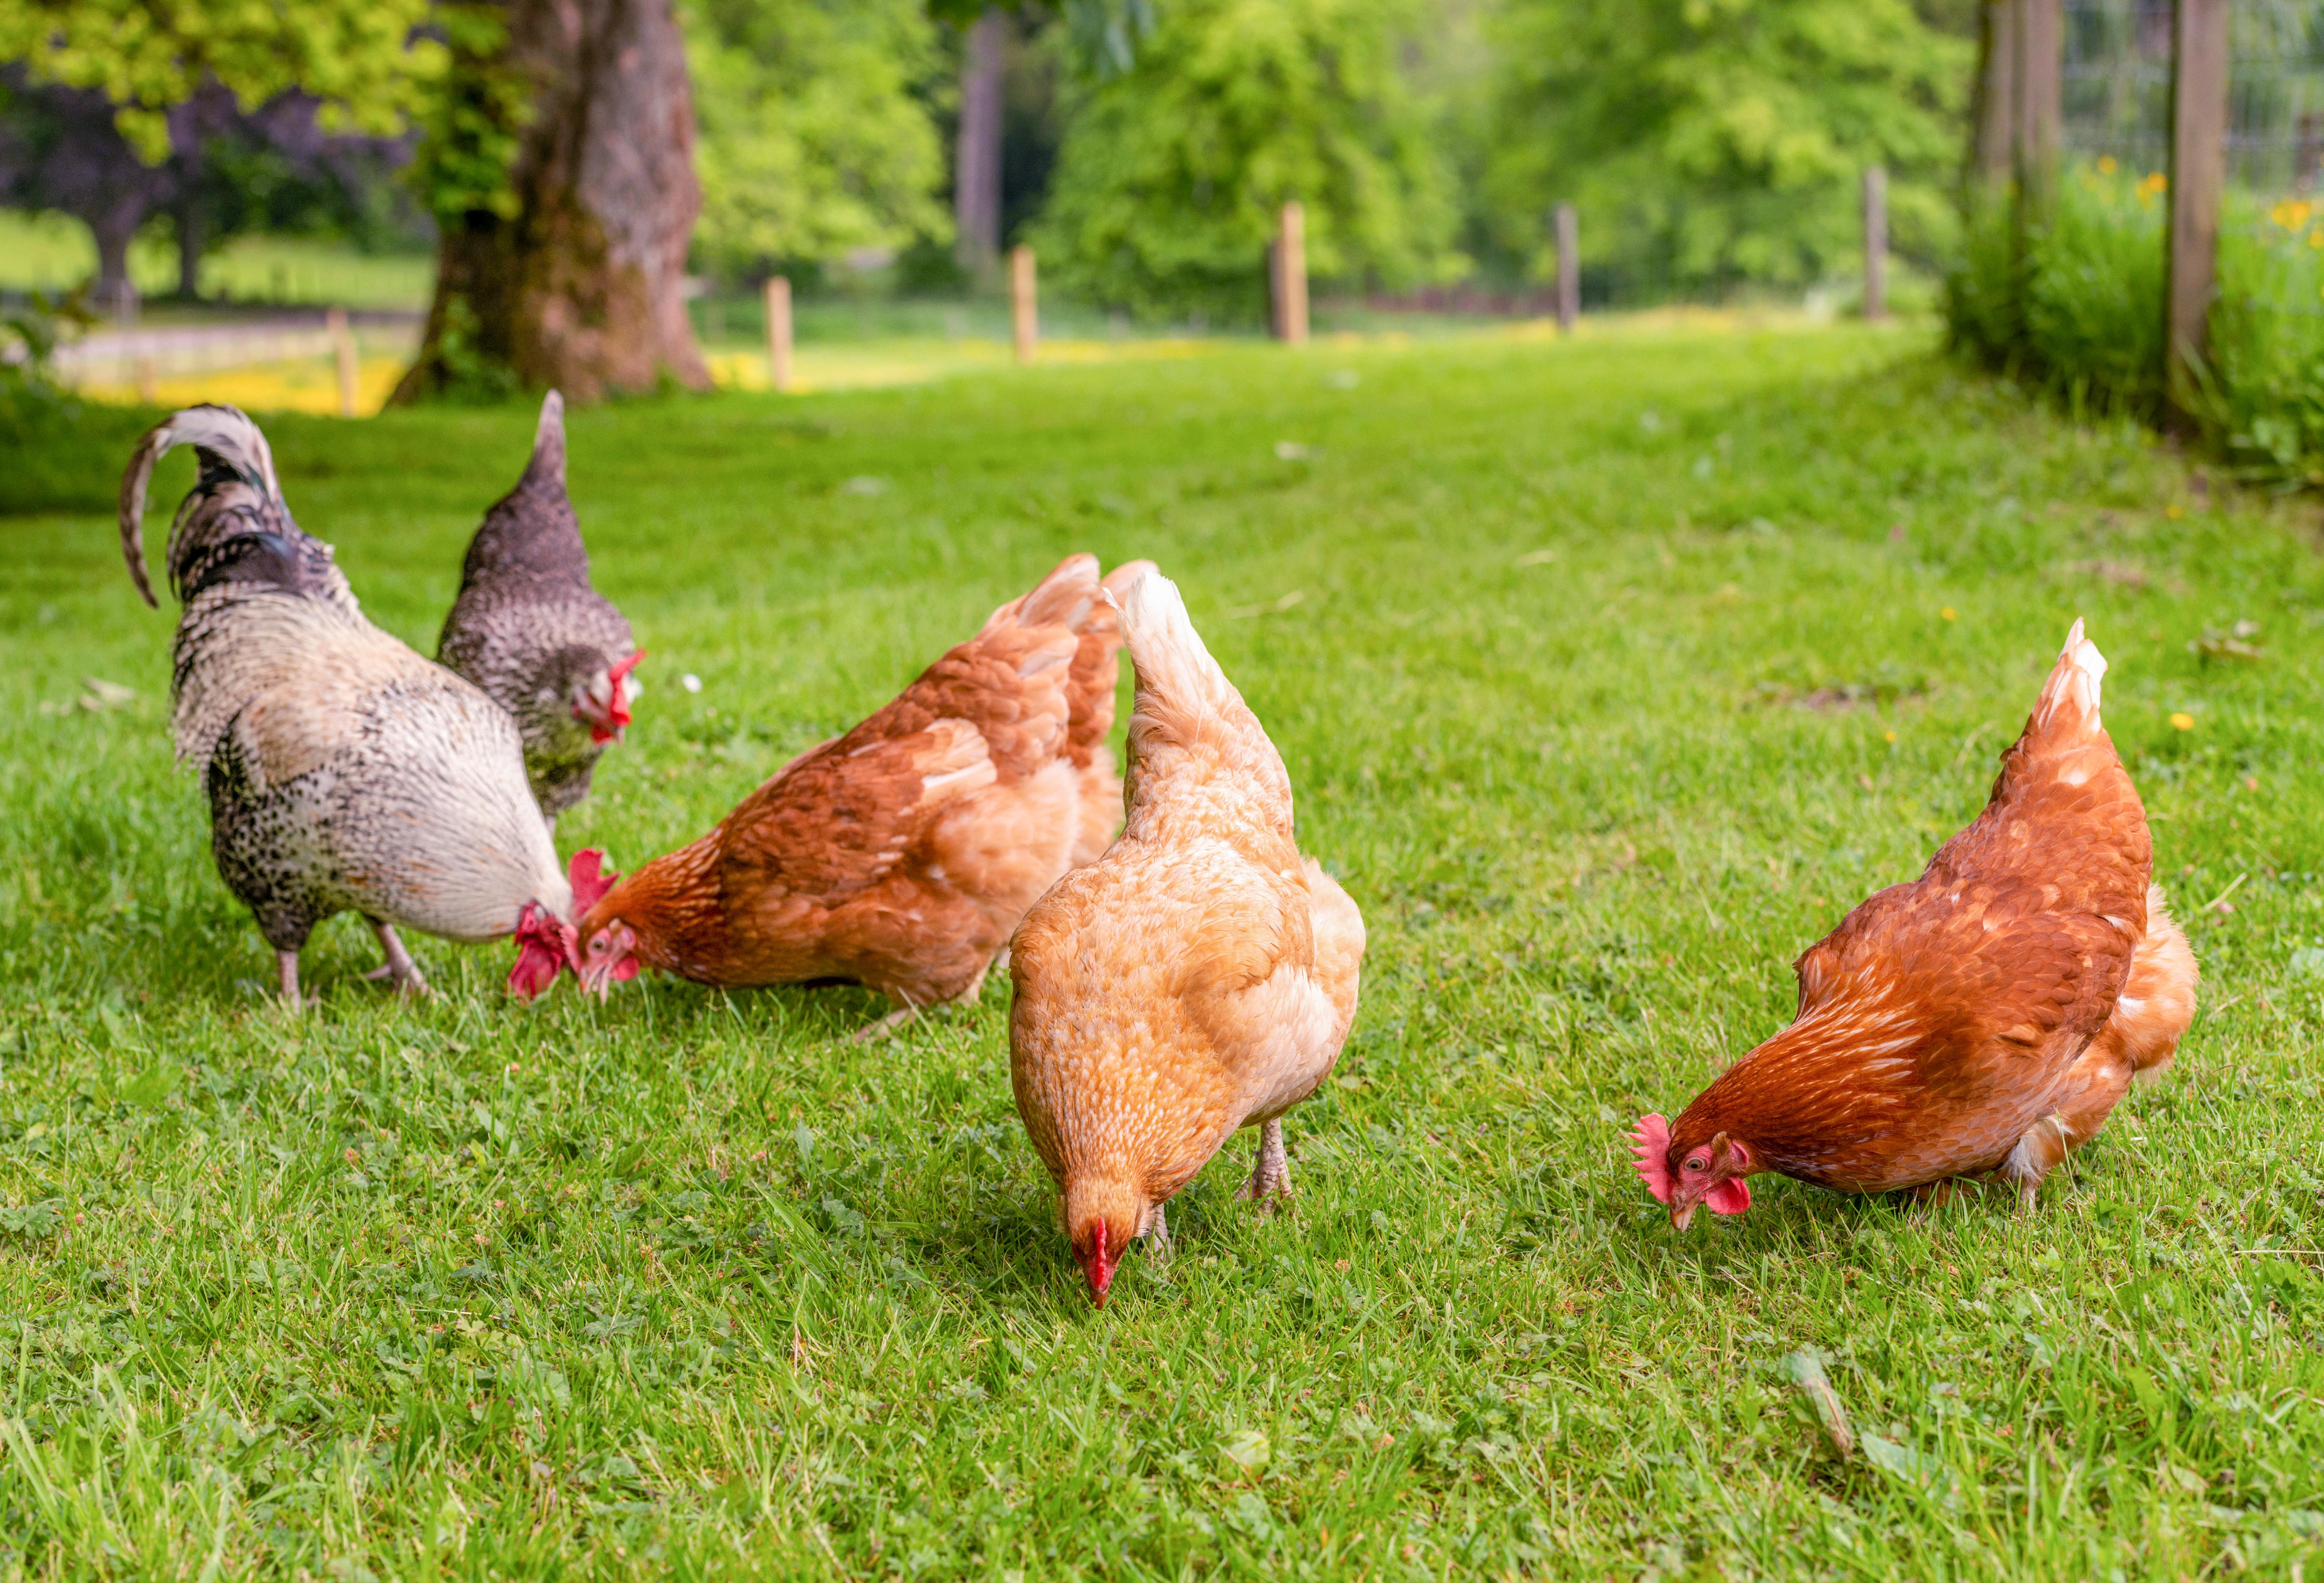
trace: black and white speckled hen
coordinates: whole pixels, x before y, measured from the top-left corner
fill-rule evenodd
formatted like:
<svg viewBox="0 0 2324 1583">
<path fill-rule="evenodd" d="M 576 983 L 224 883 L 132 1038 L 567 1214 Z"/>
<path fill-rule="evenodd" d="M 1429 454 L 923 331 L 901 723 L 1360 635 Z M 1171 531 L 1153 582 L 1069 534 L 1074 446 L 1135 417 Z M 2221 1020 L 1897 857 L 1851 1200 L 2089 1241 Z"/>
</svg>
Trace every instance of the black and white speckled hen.
<svg viewBox="0 0 2324 1583">
<path fill-rule="evenodd" d="M 565 483 L 566 449 L 561 396 L 552 390 L 544 400 L 530 461 L 515 488 L 491 508 L 466 554 L 462 588 L 439 638 L 438 662 L 475 683 L 510 714 L 519 727 L 532 793 L 549 824 L 587 794 L 595 761 L 630 722 L 631 671 L 641 657 L 627 620 L 592 585 L 588 558 Z"/>
<path fill-rule="evenodd" d="M 518 934 L 529 944 L 519 974 L 561 963 L 572 891 L 528 790 L 516 729 L 508 716 L 473 685 L 424 658 L 365 619 L 328 545 L 299 529 L 282 500 L 268 442 L 257 426 L 234 407 L 201 405 L 174 413 L 143 440 L 122 481 L 119 523 L 128 569 L 148 605 L 156 604 L 145 569 L 141 524 L 152 466 L 177 445 L 195 447 L 200 473 L 173 523 L 165 562 L 182 610 L 174 641 L 172 729 L 180 762 L 201 767 L 211 807 L 214 854 L 222 876 L 277 952 L 282 995 L 299 1004 L 298 957 L 317 923 L 344 910 L 363 913 L 387 956 L 383 974 L 410 994 L 427 987 L 395 931 L 399 924 L 470 942 Z"/>
</svg>

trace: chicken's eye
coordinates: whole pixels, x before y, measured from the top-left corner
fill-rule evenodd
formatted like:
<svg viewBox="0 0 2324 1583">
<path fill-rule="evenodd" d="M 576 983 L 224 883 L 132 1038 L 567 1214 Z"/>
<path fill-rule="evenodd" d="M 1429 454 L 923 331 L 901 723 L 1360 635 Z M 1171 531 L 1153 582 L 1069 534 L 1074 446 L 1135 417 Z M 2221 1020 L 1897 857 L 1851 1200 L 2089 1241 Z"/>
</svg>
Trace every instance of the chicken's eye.
<svg viewBox="0 0 2324 1583">
<path fill-rule="evenodd" d="M 1690 1157 L 1684 1163 L 1684 1169 L 1690 1171 L 1701 1171 L 1708 1169 L 1708 1160 L 1702 1156 Z"/>
</svg>

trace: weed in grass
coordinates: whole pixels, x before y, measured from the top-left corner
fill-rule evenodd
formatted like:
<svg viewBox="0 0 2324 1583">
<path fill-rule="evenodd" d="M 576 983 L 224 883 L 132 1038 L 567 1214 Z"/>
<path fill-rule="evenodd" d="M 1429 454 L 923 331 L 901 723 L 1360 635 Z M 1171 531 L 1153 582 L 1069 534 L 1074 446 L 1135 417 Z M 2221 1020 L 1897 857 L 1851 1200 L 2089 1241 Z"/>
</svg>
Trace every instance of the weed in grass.
<svg viewBox="0 0 2324 1583">
<path fill-rule="evenodd" d="M 309 968 L 327 1004 L 298 1022 L 268 1006 L 264 946 L 209 869 L 199 789 L 171 773 L 163 724 L 169 622 L 134 602 L 104 514 L 16 520 L 0 591 L 12 661 L 0 692 L 0 1564 L 56 1576 L 244 1575 L 1577 1576 L 2106 1578 L 2324 1567 L 2324 1125 L 2314 1031 L 2324 995 L 2324 865 L 2316 849 L 2324 575 L 2290 506 L 2183 494 L 2183 477 L 2129 424 L 2074 425 L 1891 334 L 1698 335 L 1231 354 L 798 401 L 729 395 L 576 412 L 571 480 L 597 569 L 652 656 L 636 724 L 559 835 L 627 863 L 693 837 L 790 754 L 858 717 L 1069 549 L 1158 559 L 1286 757 L 1303 838 L 1364 904 L 1372 940 L 1361 1013 L 1340 1069 L 1289 1123 L 1299 1199 L 1263 1223 L 1231 1200 L 1238 1149 L 1173 1206 L 1176 1262 L 1126 1261 L 1107 1310 L 1091 1310 L 1009 1098 L 1003 992 L 871 1050 L 842 1039 L 875 1009 L 857 990 L 721 995 L 668 982 L 518 1008 L 499 993 L 507 951 L 413 942 L 443 999 L 405 1008 L 362 981 L 371 941 L 353 919 L 319 930 Z M 2205 1006 L 2172 1075 L 2133 1096 L 2027 1215 L 1970 1200 L 1924 1216 L 1775 1180 L 1744 1217 L 1675 1236 L 1627 1169 L 1627 1118 L 1676 1104 L 1789 1014 L 1794 955 L 1967 820 L 2075 614 L 2108 653 L 2107 723 L 2153 810 L 2160 871 L 2206 965 Z M 287 492 L 384 625 L 429 643 L 477 515 L 526 454 L 531 414 L 495 409 L 270 426 Z M 1862 1451 L 1841 1463 L 1787 1361 L 1811 1349 Z M 2189 641 L 2256 622 L 2261 661 L 2208 664 Z M 89 676 L 136 690 L 126 708 L 77 708 Z"/>
</svg>

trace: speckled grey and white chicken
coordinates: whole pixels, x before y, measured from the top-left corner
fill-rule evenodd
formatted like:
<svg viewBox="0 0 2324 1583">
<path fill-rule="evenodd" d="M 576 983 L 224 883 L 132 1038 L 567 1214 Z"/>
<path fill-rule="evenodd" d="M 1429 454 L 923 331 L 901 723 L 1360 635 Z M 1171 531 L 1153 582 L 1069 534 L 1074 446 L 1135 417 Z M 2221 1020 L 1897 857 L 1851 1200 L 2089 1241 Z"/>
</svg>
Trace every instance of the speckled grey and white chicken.
<svg viewBox="0 0 2324 1583">
<path fill-rule="evenodd" d="M 328 546 L 299 529 L 283 503 L 267 440 L 249 417 L 230 406 L 201 405 L 176 412 L 143 440 L 122 481 L 119 523 L 129 572 L 149 605 L 156 604 L 144 565 L 141 524 L 152 466 L 173 447 L 193 445 L 201 462 L 198 483 L 177 511 L 165 562 L 182 610 L 174 641 L 172 729 L 180 762 L 201 768 L 211 806 L 214 854 L 222 876 L 276 950 L 282 995 L 298 1004 L 298 957 L 317 923 L 344 910 L 363 913 L 386 953 L 384 974 L 408 993 L 426 986 L 395 930 L 399 925 L 471 942 L 517 933 L 540 946 L 528 956 L 560 959 L 572 891 L 528 790 L 517 732 L 509 717 L 473 685 L 424 658 L 366 620 Z"/>
<path fill-rule="evenodd" d="M 515 488 L 491 508 L 466 553 L 462 588 L 439 638 L 438 662 L 475 683 L 511 715 L 519 727 L 532 793 L 549 822 L 587 795 L 595 761 L 630 722 L 631 671 L 641 657 L 627 620 L 592 585 L 588 558 L 565 483 L 566 449 L 561 396 L 552 390 L 544 400 L 530 461 Z"/>
</svg>

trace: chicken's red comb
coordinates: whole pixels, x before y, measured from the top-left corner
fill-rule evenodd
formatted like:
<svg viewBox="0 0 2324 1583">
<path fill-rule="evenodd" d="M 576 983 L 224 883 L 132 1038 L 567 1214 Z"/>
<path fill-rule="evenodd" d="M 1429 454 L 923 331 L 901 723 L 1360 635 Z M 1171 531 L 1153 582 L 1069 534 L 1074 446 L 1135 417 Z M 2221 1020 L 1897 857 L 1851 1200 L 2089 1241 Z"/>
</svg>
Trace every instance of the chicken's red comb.
<svg viewBox="0 0 2324 1583">
<path fill-rule="evenodd" d="M 620 878 L 618 874 L 603 870 L 604 853 L 597 849 L 582 849 L 572 857 L 568 869 L 568 878 L 574 899 L 573 905 L 575 920 L 582 918 L 602 898 L 612 890 Z"/>
<path fill-rule="evenodd" d="M 573 941 L 572 929 L 539 903 L 528 902 L 521 912 L 516 933 L 520 952 L 508 977 L 509 990 L 521 1000 L 531 1000 L 552 986 L 570 959 Z"/>
<path fill-rule="evenodd" d="M 1672 1199 L 1673 1186 L 1666 1161 L 1672 1136 L 1667 1120 L 1657 1113 L 1640 1117 L 1636 1129 L 1629 1136 L 1635 1153 L 1634 1168 L 1655 1199 L 1667 1205 Z"/>
<path fill-rule="evenodd" d="M 646 652 L 640 648 L 615 662 L 609 670 L 611 688 L 608 714 L 614 727 L 625 727 L 631 723 L 632 717 L 625 693 L 624 683 L 630 673 L 645 656 Z"/>
</svg>

